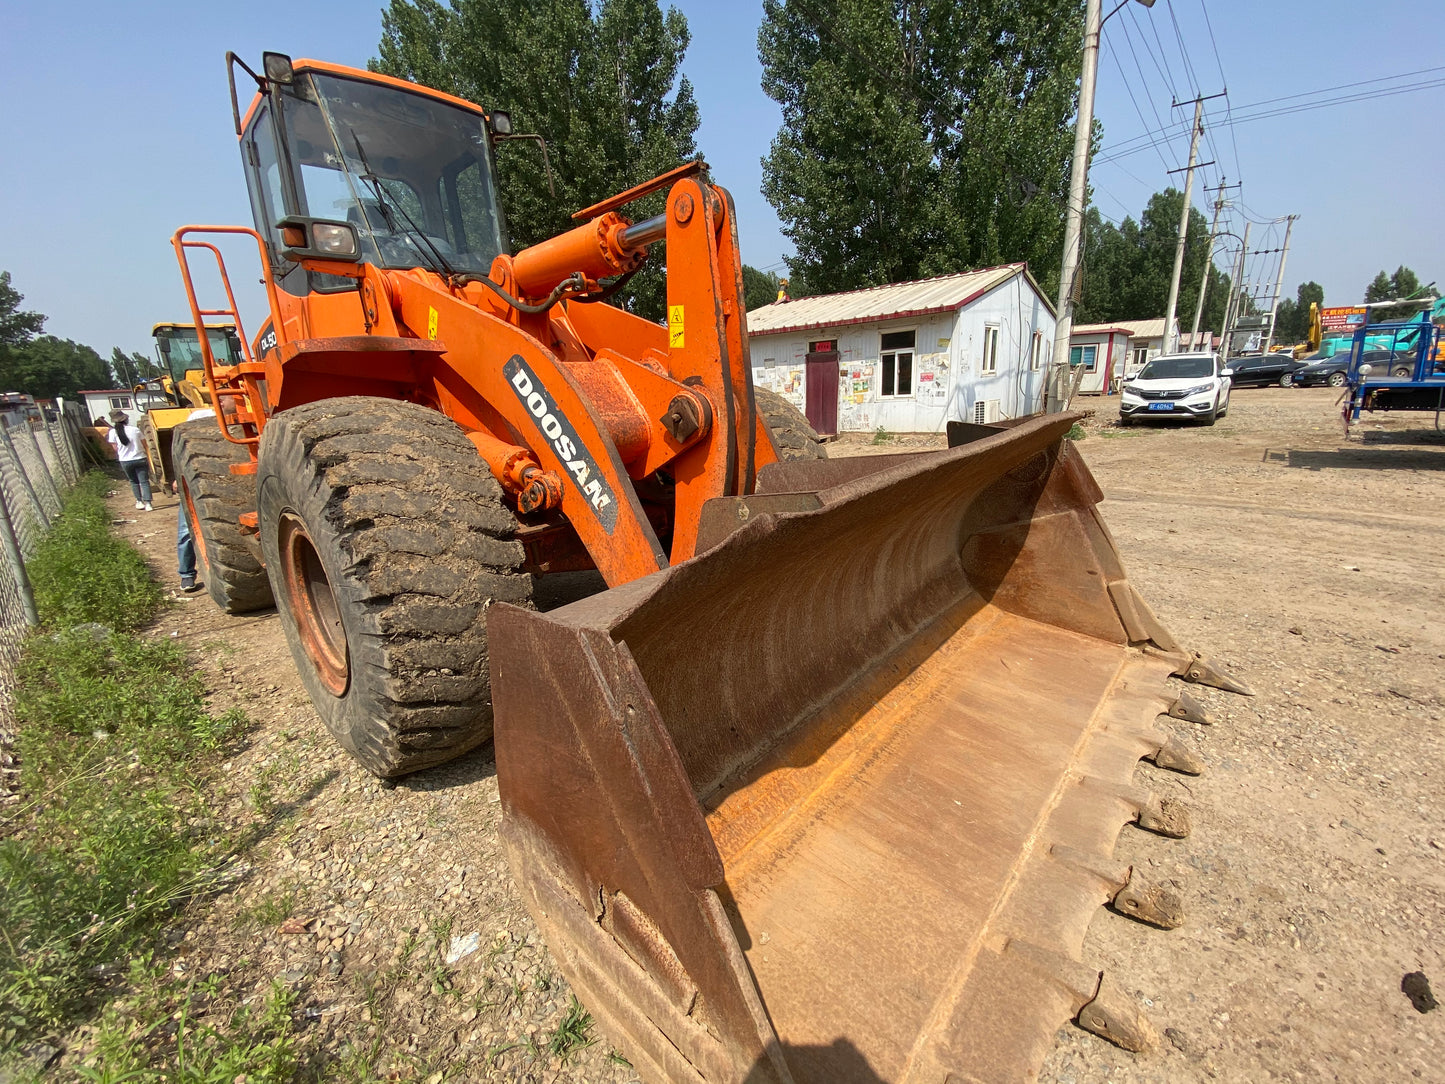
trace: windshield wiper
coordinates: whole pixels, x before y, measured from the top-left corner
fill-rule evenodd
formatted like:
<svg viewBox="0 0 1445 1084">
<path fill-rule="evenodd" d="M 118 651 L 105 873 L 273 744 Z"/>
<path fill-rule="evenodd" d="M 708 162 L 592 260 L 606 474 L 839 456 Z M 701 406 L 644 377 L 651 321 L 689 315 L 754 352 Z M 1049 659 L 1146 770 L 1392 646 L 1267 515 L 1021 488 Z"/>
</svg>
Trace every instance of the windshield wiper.
<svg viewBox="0 0 1445 1084">
<path fill-rule="evenodd" d="M 393 207 L 389 204 L 381 180 L 373 171 L 360 140 L 354 129 L 349 129 L 365 172 L 359 178 L 368 184 L 375 197 L 380 211 L 389 231 L 393 233 L 406 233 L 423 256 L 429 251 L 433 261 L 431 270 L 449 277 L 457 274 L 430 239 L 413 220 L 399 201 Z M 394 211 L 399 212 L 406 222 L 406 226 L 399 231 Z"/>
</svg>

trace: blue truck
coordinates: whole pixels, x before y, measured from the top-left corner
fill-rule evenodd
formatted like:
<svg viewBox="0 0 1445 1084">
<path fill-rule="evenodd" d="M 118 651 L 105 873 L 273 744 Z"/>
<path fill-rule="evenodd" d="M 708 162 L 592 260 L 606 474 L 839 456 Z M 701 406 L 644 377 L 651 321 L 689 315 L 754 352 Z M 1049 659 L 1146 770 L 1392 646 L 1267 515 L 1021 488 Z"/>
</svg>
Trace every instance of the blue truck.
<svg viewBox="0 0 1445 1084">
<path fill-rule="evenodd" d="M 1344 399 L 1344 418 L 1346 426 L 1359 419 L 1361 412 L 1404 410 L 1434 412 L 1436 429 L 1441 428 L 1441 416 L 1445 409 L 1445 297 L 1435 301 L 1431 309 L 1412 321 L 1379 323 L 1360 328 L 1355 332 L 1347 375 L 1348 391 Z M 1389 350 L 1388 356 L 1382 358 L 1382 350 Z"/>
</svg>

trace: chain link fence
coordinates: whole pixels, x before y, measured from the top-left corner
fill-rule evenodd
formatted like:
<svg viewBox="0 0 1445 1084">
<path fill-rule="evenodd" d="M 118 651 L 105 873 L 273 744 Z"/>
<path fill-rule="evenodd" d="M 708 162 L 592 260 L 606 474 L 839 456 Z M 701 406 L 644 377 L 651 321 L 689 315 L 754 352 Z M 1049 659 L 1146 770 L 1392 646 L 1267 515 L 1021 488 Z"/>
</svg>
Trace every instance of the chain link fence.
<svg viewBox="0 0 1445 1084">
<path fill-rule="evenodd" d="M 22 643 L 28 630 L 38 622 L 25 564 L 62 508 L 62 495 L 76 483 L 94 453 L 90 452 L 74 418 L 64 415 L 46 422 L 21 418 L 0 420 L 0 561 L 0 802 L 15 795 L 18 769 L 15 758 L 16 717 L 14 704 L 15 678 Z"/>
</svg>

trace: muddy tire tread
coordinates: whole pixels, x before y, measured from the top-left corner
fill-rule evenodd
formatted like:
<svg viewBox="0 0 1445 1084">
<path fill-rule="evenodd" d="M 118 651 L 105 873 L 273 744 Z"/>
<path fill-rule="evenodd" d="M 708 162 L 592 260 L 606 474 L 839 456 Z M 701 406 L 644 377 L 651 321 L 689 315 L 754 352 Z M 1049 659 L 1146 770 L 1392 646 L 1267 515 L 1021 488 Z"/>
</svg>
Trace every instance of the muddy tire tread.
<svg viewBox="0 0 1445 1084">
<path fill-rule="evenodd" d="M 327 728 L 371 773 L 386 778 L 401 776 L 454 758 L 491 738 L 492 718 L 486 644 L 487 610 L 496 600 L 531 607 L 532 577 L 522 571 L 524 553 L 500 487 L 460 427 L 438 412 L 409 402 L 351 396 L 294 407 L 272 419 L 263 438 L 260 469 L 262 536 L 292 654 Z M 273 490 L 302 516 L 344 611 L 351 671 L 347 692 L 336 698 L 321 685 L 300 645 L 285 598 L 275 520 L 281 510 Z"/>
<path fill-rule="evenodd" d="M 802 413 L 778 393 L 766 389 L 754 388 L 754 397 L 756 409 L 772 435 L 782 460 L 813 459 L 828 459 L 824 443 Z"/>
<path fill-rule="evenodd" d="M 201 418 L 175 427 L 172 448 L 176 473 L 188 489 L 199 522 L 192 523 L 192 531 L 201 533 L 205 567 L 198 569 L 212 600 L 223 612 L 234 615 L 266 609 L 273 605 L 271 586 L 263 565 L 258 539 L 239 525 L 239 515 L 256 509 L 256 475 L 233 475 L 230 466 L 248 461 L 246 450 L 223 437 L 214 418 Z"/>
</svg>

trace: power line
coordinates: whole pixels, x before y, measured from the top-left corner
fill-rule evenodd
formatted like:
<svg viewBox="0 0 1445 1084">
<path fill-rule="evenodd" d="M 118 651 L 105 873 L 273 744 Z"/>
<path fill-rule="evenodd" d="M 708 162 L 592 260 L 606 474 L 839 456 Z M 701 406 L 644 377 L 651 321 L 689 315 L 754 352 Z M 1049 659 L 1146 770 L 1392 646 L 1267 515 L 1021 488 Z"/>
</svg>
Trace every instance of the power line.
<svg viewBox="0 0 1445 1084">
<path fill-rule="evenodd" d="M 1127 93 L 1142 124 L 1147 128 L 1148 124 L 1127 77 L 1122 64 L 1115 50 L 1110 50 L 1110 55 L 1119 71 L 1120 76 Z M 1169 164 L 1157 141 L 1151 140 L 1151 144 L 1157 153 L 1161 163 L 1167 171 Z M 1157 109 L 1154 110 L 1157 120 L 1158 116 Z"/>
<path fill-rule="evenodd" d="M 1227 79 L 1223 70 L 1221 56 L 1208 12 L 1208 5 L 1206 0 L 1200 0 L 1200 5 L 1221 79 L 1221 84 L 1227 86 Z"/>
<path fill-rule="evenodd" d="M 1445 78 L 1405 86 L 1384 88 L 1373 91 L 1305 102 L 1272 110 L 1260 108 L 1284 99 L 1271 99 L 1231 108 L 1224 115 L 1223 123 L 1239 124 L 1344 104 L 1421 91 L 1445 85 Z M 1168 134 L 1164 130 L 1143 133 L 1122 141 L 1093 160 L 1098 165 L 1140 152 L 1148 147 L 1150 138 Z M 1310 92 L 1316 94 L 1333 93 L 1357 84 L 1346 84 Z M 1260 110 L 1256 112 L 1240 114 L 1244 110 Z"/>
<path fill-rule="evenodd" d="M 1176 40 L 1183 63 L 1184 70 L 1189 79 L 1194 96 L 1199 96 L 1201 88 L 1194 72 L 1174 8 L 1172 0 L 1166 0 L 1166 5 Z"/>
</svg>

